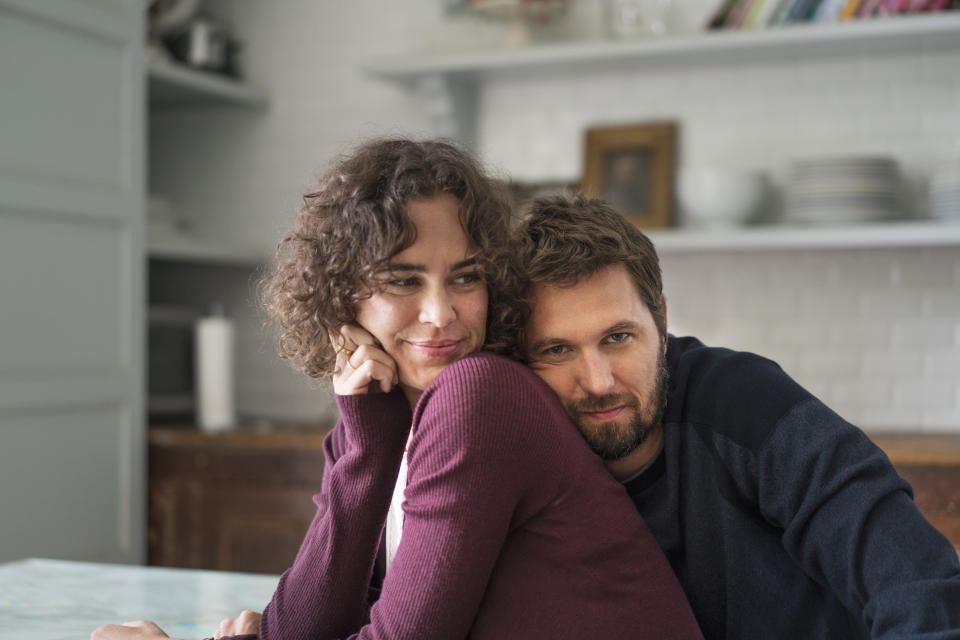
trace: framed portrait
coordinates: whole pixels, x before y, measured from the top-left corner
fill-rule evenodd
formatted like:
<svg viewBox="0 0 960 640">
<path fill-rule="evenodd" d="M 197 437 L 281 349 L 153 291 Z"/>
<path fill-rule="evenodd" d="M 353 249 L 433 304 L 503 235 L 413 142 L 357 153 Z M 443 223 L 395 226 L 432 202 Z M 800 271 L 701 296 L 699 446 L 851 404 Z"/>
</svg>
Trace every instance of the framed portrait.
<svg viewBox="0 0 960 640">
<path fill-rule="evenodd" d="M 589 128 L 586 133 L 584 173 L 581 189 L 585 194 L 605 199 L 639 227 L 650 228 L 669 227 L 672 223 L 672 200 L 675 164 L 675 148 L 676 126 L 669 122 Z"/>
</svg>

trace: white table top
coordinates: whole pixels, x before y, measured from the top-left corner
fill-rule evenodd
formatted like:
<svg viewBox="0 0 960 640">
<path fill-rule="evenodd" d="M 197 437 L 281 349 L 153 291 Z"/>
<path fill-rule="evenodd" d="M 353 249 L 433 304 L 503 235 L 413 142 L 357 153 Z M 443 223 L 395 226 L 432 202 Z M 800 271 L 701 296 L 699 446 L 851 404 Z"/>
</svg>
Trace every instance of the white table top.
<svg viewBox="0 0 960 640">
<path fill-rule="evenodd" d="M 87 640 L 94 628 L 107 623 L 119 624 L 129 620 L 149 619 L 156 622 L 172 637 L 195 639 L 212 636 L 222 618 L 236 616 L 244 609 L 259 611 L 268 603 L 276 587 L 279 576 L 35 559 L 0 564 L 0 637 L 30 640 Z"/>
</svg>

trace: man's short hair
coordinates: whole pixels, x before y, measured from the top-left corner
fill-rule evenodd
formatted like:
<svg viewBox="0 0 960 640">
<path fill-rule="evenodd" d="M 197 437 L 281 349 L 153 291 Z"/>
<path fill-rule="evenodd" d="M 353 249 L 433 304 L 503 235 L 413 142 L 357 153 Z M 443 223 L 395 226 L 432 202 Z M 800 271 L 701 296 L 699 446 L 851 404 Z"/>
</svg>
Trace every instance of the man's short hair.
<svg viewBox="0 0 960 640">
<path fill-rule="evenodd" d="M 650 239 L 604 200 L 579 194 L 541 197 L 532 201 L 528 211 L 515 231 L 515 247 L 520 269 L 527 279 L 526 295 L 529 303 L 533 287 L 539 285 L 569 287 L 605 268 L 621 264 L 627 269 L 641 299 L 653 316 L 662 338 L 666 330 L 662 307 L 662 277 L 658 256 Z"/>
</svg>

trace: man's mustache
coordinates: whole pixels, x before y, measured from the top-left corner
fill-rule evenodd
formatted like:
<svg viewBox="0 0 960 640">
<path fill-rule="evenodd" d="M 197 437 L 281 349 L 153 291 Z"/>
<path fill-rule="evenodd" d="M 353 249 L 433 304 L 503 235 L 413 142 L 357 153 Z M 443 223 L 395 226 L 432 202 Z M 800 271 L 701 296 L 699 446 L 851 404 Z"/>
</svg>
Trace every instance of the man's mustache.
<svg viewBox="0 0 960 640">
<path fill-rule="evenodd" d="M 570 404 L 569 408 L 572 412 L 579 413 L 604 411 L 615 407 L 624 406 L 634 408 L 638 408 L 639 403 L 637 399 L 634 395 L 627 393 L 621 393 L 617 394 L 591 395 L 583 399 Z"/>
</svg>

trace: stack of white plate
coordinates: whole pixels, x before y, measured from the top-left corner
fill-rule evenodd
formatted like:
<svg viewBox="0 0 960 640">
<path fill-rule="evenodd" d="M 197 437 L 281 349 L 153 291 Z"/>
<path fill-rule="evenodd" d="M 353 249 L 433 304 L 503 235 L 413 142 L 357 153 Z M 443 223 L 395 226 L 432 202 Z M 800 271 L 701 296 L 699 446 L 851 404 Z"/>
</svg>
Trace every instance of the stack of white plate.
<svg viewBox="0 0 960 640">
<path fill-rule="evenodd" d="M 784 217 L 787 222 L 814 224 L 843 224 L 904 218 L 901 179 L 897 163 L 893 158 L 883 157 L 851 156 L 815 158 L 793 161 L 786 190 L 786 209 Z"/>
<path fill-rule="evenodd" d="M 946 167 L 936 172 L 931 181 L 930 188 L 930 212 L 932 218 L 945 219 L 960 221 L 960 159 L 951 166 Z"/>
</svg>

